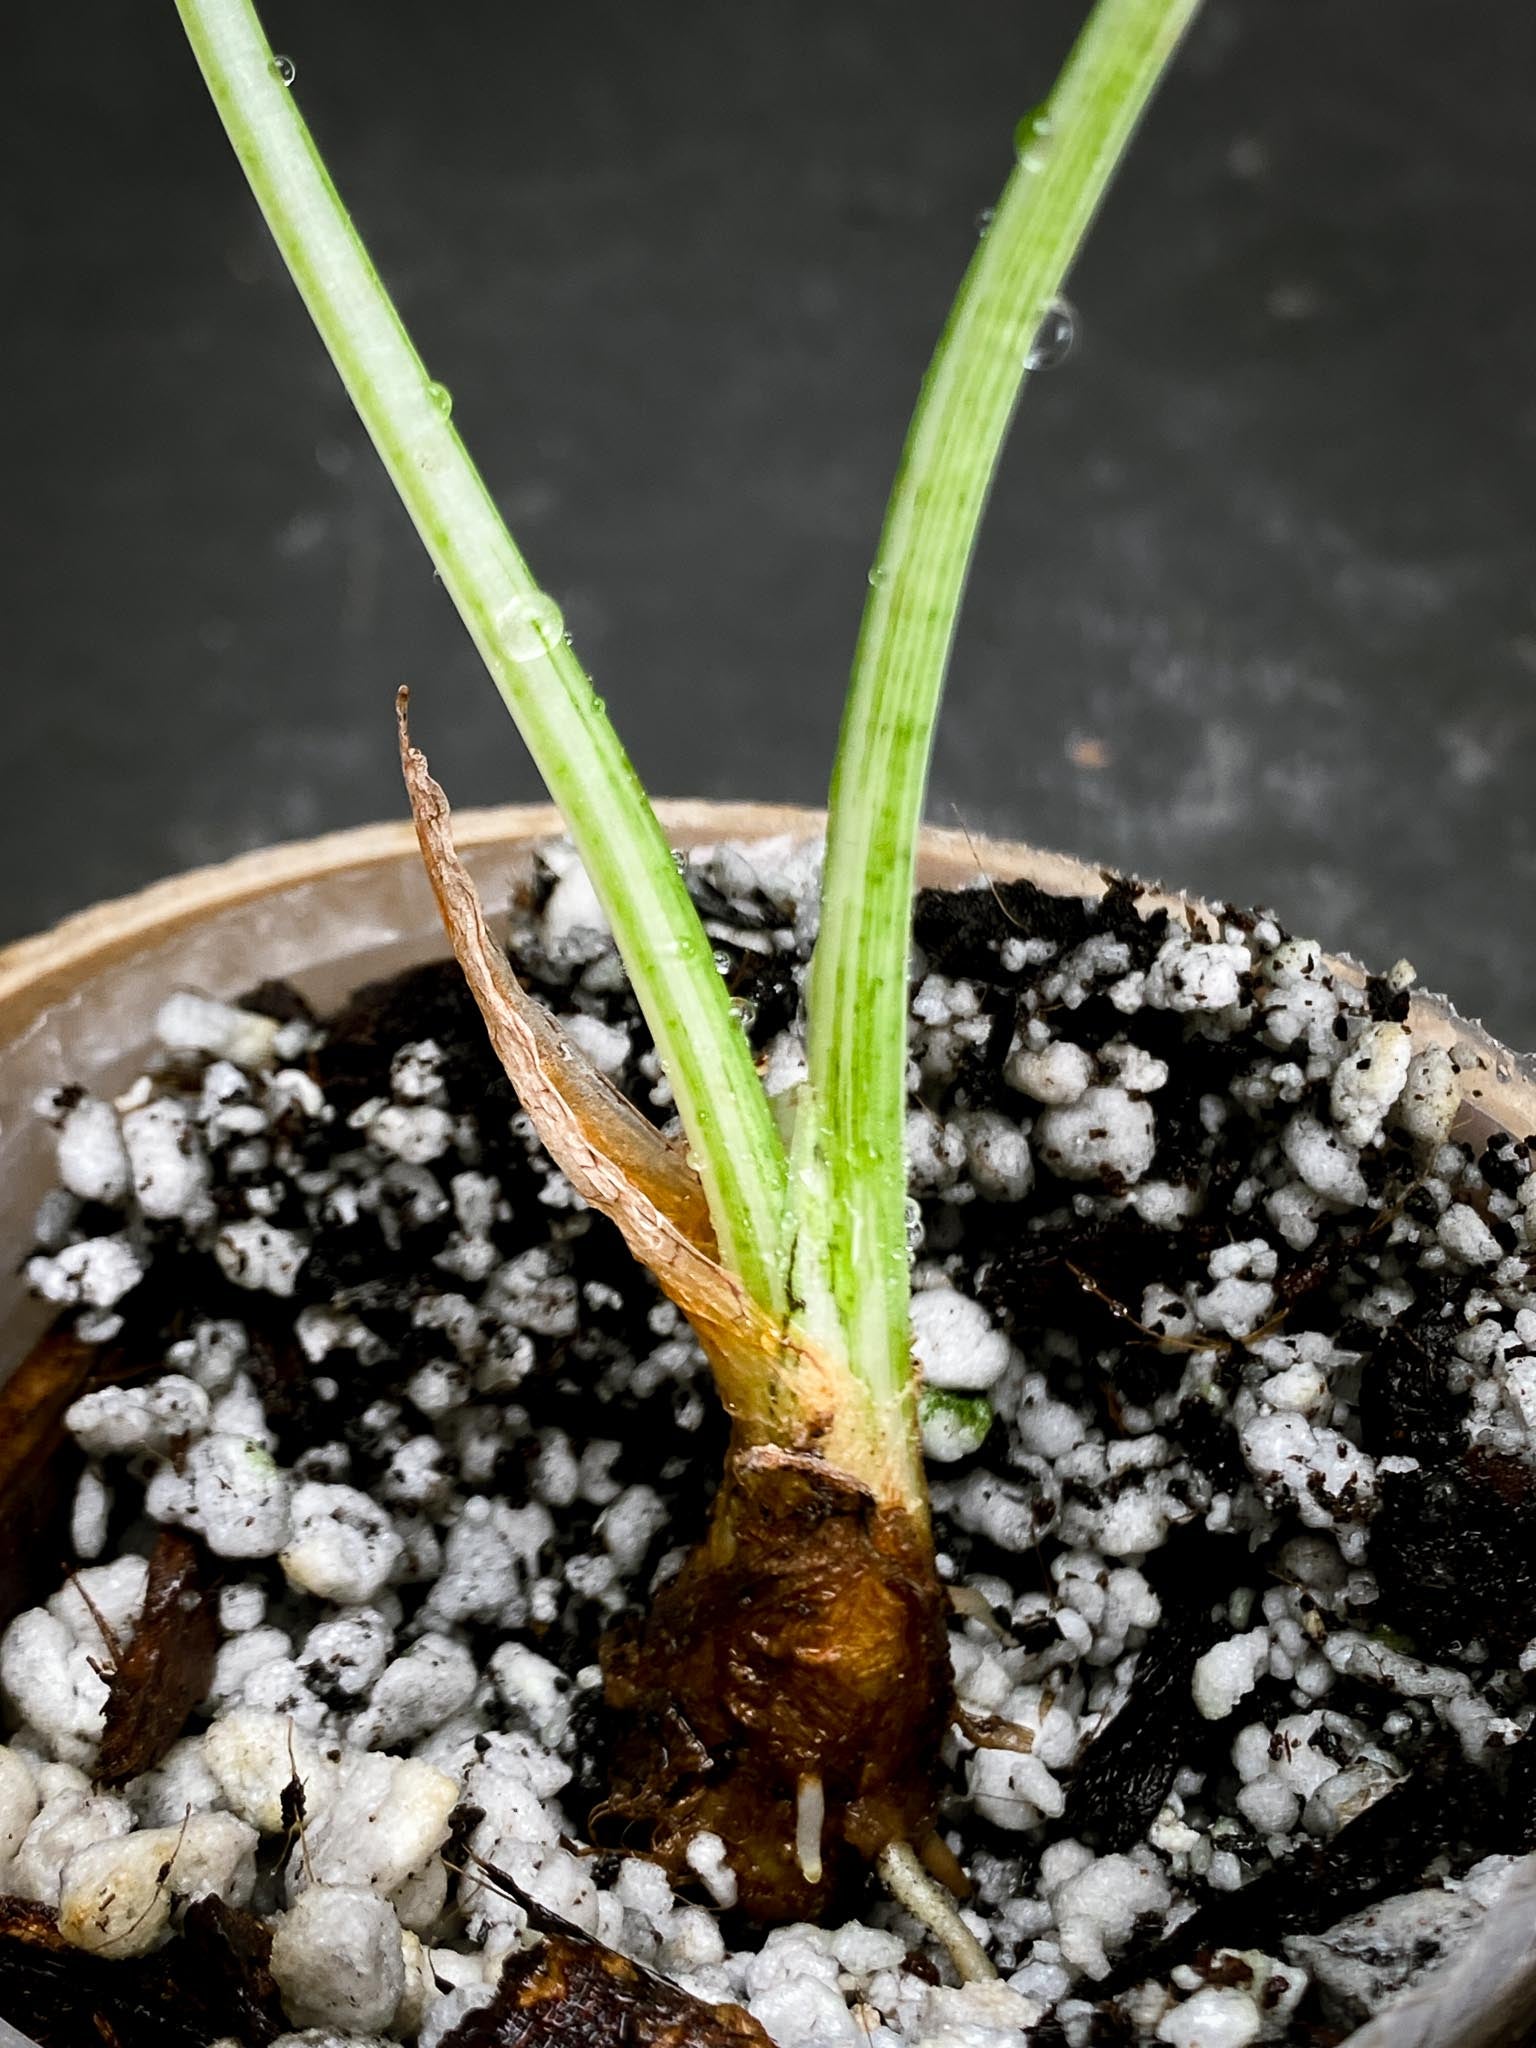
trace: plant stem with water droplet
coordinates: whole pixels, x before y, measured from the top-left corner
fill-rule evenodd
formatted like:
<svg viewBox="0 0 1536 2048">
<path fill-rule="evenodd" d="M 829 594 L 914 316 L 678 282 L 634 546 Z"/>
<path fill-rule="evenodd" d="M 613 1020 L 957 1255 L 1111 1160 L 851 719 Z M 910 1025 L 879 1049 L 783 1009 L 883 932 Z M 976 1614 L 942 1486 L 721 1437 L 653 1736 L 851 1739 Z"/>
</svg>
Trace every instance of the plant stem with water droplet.
<svg viewBox="0 0 1536 2048">
<path fill-rule="evenodd" d="M 786 1167 L 782 1145 L 702 928 L 653 811 L 566 635 L 554 603 L 541 591 L 450 421 L 446 391 L 429 377 L 327 173 L 289 90 L 294 67 L 275 58 L 249 0 L 176 0 L 184 27 L 255 197 L 355 406 L 566 822 L 606 911 L 669 1079 L 703 1183 L 723 1258 L 765 1308 L 780 1309 Z"/>
<path fill-rule="evenodd" d="M 1021 134 L 1017 161 L 971 261 L 923 384 L 894 484 L 867 596 L 831 788 L 821 924 L 810 980 L 809 1098 L 816 1121 L 814 1163 L 824 1214 L 839 1219 L 835 1232 L 798 1243 L 801 1270 L 818 1257 L 822 1269 L 808 1289 L 869 1386 L 877 1425 L 904 1438 L 915 1487 L 919 1444 L 910 1362 L 905 1157 L 907 974 L 916 846 L 934 727 L 976 533 L 1035 341 L 1151 94 L 1200 0 L 1099 0 L 1047 104 Z"/>
</svg>

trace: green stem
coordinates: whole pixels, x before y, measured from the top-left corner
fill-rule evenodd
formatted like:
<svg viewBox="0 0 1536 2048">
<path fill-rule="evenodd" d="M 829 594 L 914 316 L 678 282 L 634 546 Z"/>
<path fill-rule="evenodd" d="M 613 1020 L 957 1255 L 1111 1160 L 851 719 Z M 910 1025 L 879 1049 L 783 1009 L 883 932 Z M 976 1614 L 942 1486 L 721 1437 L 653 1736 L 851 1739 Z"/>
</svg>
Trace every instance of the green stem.
<svg viewBox="0 0 1536 2048">
<path fill-rule="evenodd" d="M 330 180 L 248 0 L 176 0 L 184 27 L 251 188 L 355 406 L 563 816 L 605 909 L 667 1075 L 706 1193 L 724 1261 L 766 1307 L 780 1309 L 786 1168 L 782 1146 L 704 933 L 649 803 L 566 635 L 558 609 L 533 578 L 447 415 L 446 395 L 429 377 Z"/>
<path fill-rule="evenodd" d="M 810 1094 L 818 1124 L 822 1203 L 838 1221 L 822 1275 L 850 1358 L 869 1381 L 877 1410 L 899 1408 L 915 1433 L 909 1348 L 904 1149 L 907 976 L 915 853 L 934 724 L 977 529 L 1034 342 L 1154 87 L 1197 8 L 1198 0 L 1099 0 L 1045 108 L 1020 131 L 1018 160 L 964 279 L 922 387 L 891 496 L 865 608 L 832 783 L 821 923 L 810 989 Z"/>
</svg>

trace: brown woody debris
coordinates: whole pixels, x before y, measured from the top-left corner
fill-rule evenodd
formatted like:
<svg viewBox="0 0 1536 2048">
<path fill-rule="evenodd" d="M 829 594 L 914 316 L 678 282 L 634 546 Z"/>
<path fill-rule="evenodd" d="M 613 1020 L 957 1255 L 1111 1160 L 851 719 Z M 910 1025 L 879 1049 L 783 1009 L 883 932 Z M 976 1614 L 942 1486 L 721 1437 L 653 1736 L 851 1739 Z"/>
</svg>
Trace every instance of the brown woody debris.
<svg viewBox="0 0 1536 2048">
<path fill-rule="evenodd" d="M 36 1902 L 9 1896 L 0 1896 L 0 1942 L 13 1942 L 42 1951 L 63 1954 L 78 1954 L 58 1931 L 56 1910 Z"/>
<path fill-rule="evenodd" d="M 263 2048 L 289 2029 L 278 1988 L 269 1968 L 272 1931 L 259 1917 L 210 1895 L 197 1900 L 186 1909 L 181 1940 L 169 1953 L 176 1961 L 176 1975 L 218 2020 L 220 2030 L 252 2048 Z"/>
<path fill-rule="evenodd" d="M 537 1948 L 515 1954 L 506 1961 L 492 2002 L 469 2013 L 443 2040 L 440 2048 L 744 2048 L 772 2048 L 760 2024 L 739 2006 L 707 2004 L 544 1910 L 503 1872 L 482 1863 L 483 1880 L 524 1906 L 531 1924 L 546 1937 Z"/>
<path fill-rule="evenodd" d="M 157 1764 L 181 1733 L 190 1712 L 209 1690 L 218 1638 L 216 1608 L 196 1542 L 180 1531 L 162 1530 L 151 1556 L 143 1609 L 130 1644 L 108 1676 L 109 1691 L 97 1772 L 98 1783 L 119 1785 Z"/>
<path fill-rule="evenodd" d="M 245 2048 L 265 2048 L 288 2027 L 267 1965 L 271 1936 L 259 1918 L 214 1899 L 200 1900 L 187 1910 L 184 1935 L 152 1956 L 113 1960 L 86 1954 L 63 1939 L 54 1909 L 33 1902 L 0 1896 L 0 2018 L 21 2029 L 43 2048 L 206 2048 L 209 2041 L 231 2038 Z"/>
<path fill-rule="evenodd" d="M 88 1383 L 100 1361 L 100 1352 L 65 1331 L 54 1331 L 40 1341 L 0 1389 L 0 1627 L 35 1598 L 42 1575 L 53 1579 L 66 1548 L 68 1505 L 81 1459 L 62 1427 L 63 1414 Z"/>
</svg>

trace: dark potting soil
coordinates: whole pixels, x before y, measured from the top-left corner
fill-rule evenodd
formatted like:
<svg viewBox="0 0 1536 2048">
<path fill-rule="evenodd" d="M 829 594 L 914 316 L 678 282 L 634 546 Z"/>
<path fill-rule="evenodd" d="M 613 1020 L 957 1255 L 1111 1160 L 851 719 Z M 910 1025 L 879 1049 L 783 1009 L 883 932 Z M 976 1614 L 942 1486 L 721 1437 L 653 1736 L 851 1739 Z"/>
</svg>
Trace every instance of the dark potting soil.
<svg viewBox="0 0 1536 2048">
<path fill-rule="evenodd" d="M 930 1391 L 925 1421 L 961 1708 L 1030 1730 L 1028 1754 L 952 1741 L 943 1829 L 975 1885 L 969 1910 L 1002 1981 L 962 1988 L 927 1930 L 874 1891 L 848 1928 L 754 1934 L 734 1917 L 729 1843 L 702 1842 L 691 1900 L 633 1857 L 589 1854 L 588 1815 L 605 1788 L 598 1645 L 701 1531 L 725 1437 L 689 1331 L 539 1151 L 451 964 L 361 990 L 325 1025 L 288 989 L 261 987 L 238 1006 L 168 1006 L 162 1060 L 116 1107 L 58 1093 L 62 1190 L 45 1204 L 31 1277 L 96 1354 L 99 1380 L 65 1416 L 86 1463 L 73 1500 L 70 1579 L 0 1640 L 0 1683 L 13 1733 L 0 1776 L 0 1884 L 28 1931 L 0 1932 L 0 2014 L 36 2031 L 40 1979 L 81 1946 L 98 1951 L 76 1983 L 122 1982 L 111 2038 L 148 2039 L 165 1960 L 211 1942 L 198 1885 L 239 1917 L 248 1967 L 208 1973 L 207 2029 L 266 2048 L 276 1987 L 290 2021 L 459 2047 L 491 2038 L 527 1896 L 592 1946 L 575 1978 L 628 1983 L 624 1955 L 710 2007 L 745 2006 L 780 2048 L 841 2041 L 953 2043 L 1332 2041 L 1462 1936 L 1536 1835 L 1528 1670 L 1536 1661 L 1536 1330 L 1524 1142 L 1462 1140 L 1455 1059 L 1408 1032 L 1404 976 L 1351 985 L 1267 918 L 1226 911 L 1216 933 L 1195 932 L 1118 882 L 1094 905 L 1010 883 L 918 898 L 911 1133 L 916 1347 Z M 812 869 L 788 846 L 696 859 L 689 877 L 770 1089 L 795 1082 Z M 644 1113 L 664 1123 L 671 1099 L 577 871 L 559 856 L 511 921 L 517 967 Z M 1413 1932 L 1362 1973 L 1328 1931 L 1368 1907 L 1413 1896 Z M 218 1607 L 207 1680 L 165 1628 L 164 1527 L 178 1529 L 189 1633 Z M 401 1946 L 367 1992 L 327 1974 L 329 1952 Z M 85 1990 L 46 2038 L 94 2041 Z"/>
</svg>

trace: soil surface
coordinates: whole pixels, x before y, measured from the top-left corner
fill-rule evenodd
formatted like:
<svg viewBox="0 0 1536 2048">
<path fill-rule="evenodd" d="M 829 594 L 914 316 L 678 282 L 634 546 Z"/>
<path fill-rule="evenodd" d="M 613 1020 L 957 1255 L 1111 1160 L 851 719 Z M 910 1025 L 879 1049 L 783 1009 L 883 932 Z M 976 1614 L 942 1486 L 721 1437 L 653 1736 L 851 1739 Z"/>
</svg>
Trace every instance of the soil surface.
<svg viewBox="0 0 1536 2048">
<path fill-rule="evenodd" d="M 286 989 L 256 989 L 236 1008 L 174 996 L 151 1071 L 114 1106 L 65 1086 L 41 1108 L 59 1128 L 60 1187 L 43 1205 L 31 1275 L 96 1369 L 63 1418 L 76 1450 L 65 1579 L 50 1567 L 1 1639 L 0 2014 L 51 2043 L 150 2040 L 168 1971 L 187 1969 L 207 2032 L 264 2048 L 284 2026 L 457 2047 L 506 2039 L 565 1984 L 623 1989 L 632 2040 L 769 2039 L 783 2048 L 1332 2042 L 1464 1943 L 1536 1837 L 1529 1670 L 1536 1667 L 1536 1313 L 1526 1144 L 1460 1142 L 1455 1057 L 1413 1043 L 1404 975 L 1338 985 L 1317 948 L 1236 910 L 1197 935 L 1116 885 L 1099 905 L 1061 902 L 1020 883 L 919 899 L 910 1157 L 917 1354 L 960 1721 L 945 1741 L 941 1833 L 972 1885 L 964 1914 L 997 1979 L 962 1985 L 934 1929 L 871 1885 L 842 1926 L 755 1932 L 740 1907 L 728 1838 L 700 1837 L 685 1892 L 590 1819 L 612 1790 L 601 1646 L 674 1578 L 704 1523 L 724 1443 L 701 1355 L 685 1325 L 539 1152 L 454 968 L 434 965 L 358 994 L 323 1025 Z M 803 1061 L 799 990 L 814 923 L 814 861 L 789 844 L 696 857 L 690 879 L 771 1090 L 792 1086 Z M 579 871 L 561 851 L 510 922 L 517 966 L 645 1114 L 665 1123 L 671 1101 Z M 80 1961 L 55 2018 L 39 1989 Z"/>
</svg>

